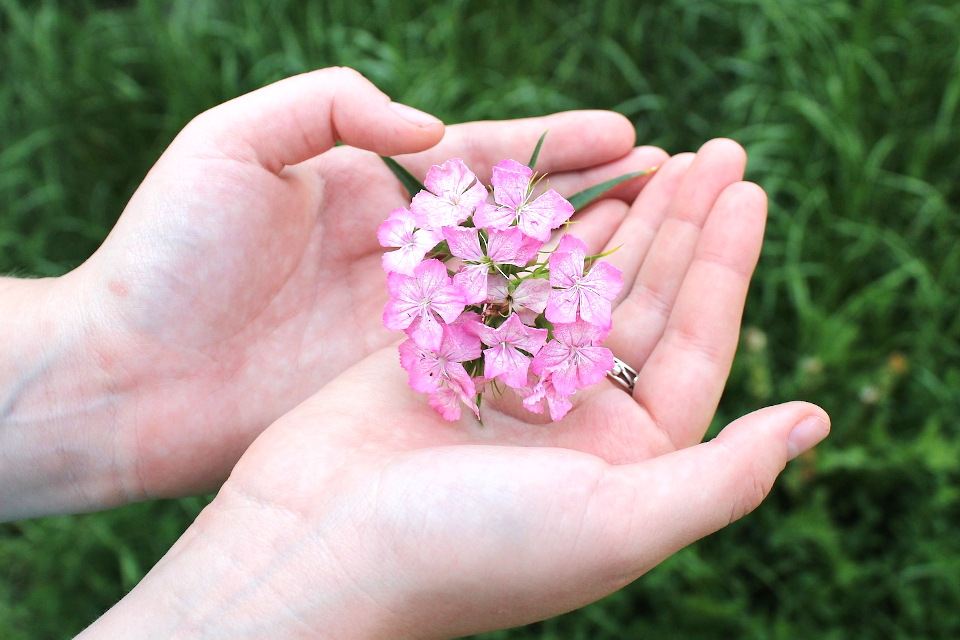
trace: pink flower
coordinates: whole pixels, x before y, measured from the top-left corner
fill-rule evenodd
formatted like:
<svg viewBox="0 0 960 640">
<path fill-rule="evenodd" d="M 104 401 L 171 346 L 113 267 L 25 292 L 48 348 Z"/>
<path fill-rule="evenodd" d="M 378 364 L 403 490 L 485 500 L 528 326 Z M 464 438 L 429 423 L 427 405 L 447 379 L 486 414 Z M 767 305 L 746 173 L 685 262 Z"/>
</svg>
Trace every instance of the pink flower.
<svg viewBox="0 0 960 640">
<path fill-rule="evenodd" d="M 611 303 L 623 287 L 620 270 L 612 265 L 602 262 L 597 263 L 584 275 L 584 264 L 587 248 L 582 241 L 569 234 L 563 237 L 556 250 L 549 258 L 550 280 L 553 289 L 550 293 L 546 310 L 546 318 L 555 323 L 570 323 L 576 321 L 578 310 L 581 319 L 608 331 L 612 324 Z"/>
<path fill-rule="evenodd" d="M 472 396 L 474 392 L 473 382 L 461 363 L 479 358 L 481 354 L 481 341 L 474 333 L 463 326 L 454 324 L 443 327 L 441 343 L 437 349 L 424 348 L 411 339 L 404 341 L 399 348 L 402 367 L 408 372 L 410 386 L 418 392 L 427 393 L 434 391 L 443 383 L 452 384 Z"/>
<path fill-rule="evenodd" d="M 464 291 L 466 304 L 476 304 L 484 301 L 487 296 L 487 276 L 496 264 L 510 264 L 523 267 L 535 257 L 542 246 L 541 242 L 526 237 L 519 229 L 493 230 L 486 232 L 486 240 L 484 242 L 479 229 L 456 226 L 443 227 L 443 236 L 447 241 L 451 253 L 463 260 L 463 265 L 454 278 L 454 282 Z"/>
<path fill-rule="evenodd" d="M 581 389 L 599 382 L 614 365 L 613 356 L 610 350 L 597 345 L 607 336 L 608 331 L 584 321 L 580 320 L 573 323 L 554 325 L 554 339 L 547 343 L 534 357 L 531 368 L 534 373 L 542 376 L 547 372 L 557 392 L 564 396 L 568 396 Z"/>
<path fill-rule="evenodd" d="M 489 379 L 498 378 L 510 387 L 521 388 L 527 384 L 527 375 L 532 358 L 519 350 L 522 350 L 534 356 L 543 346 L 547 338 L 547 330 L 528 327 L 523 324 L 518 315 L 512 314 L 502 326 L 494 328 L 481 324 L 473 325 L 473 329 L 483 343 L 489 347 L 483 351 L 484 357 L 484 376 Z"/>
<path fill-rule="evenodd" d="M 555 191 L 550 189 L 531 202 L 527 202 L 532 194 L 530 184 L 533 173 L 531 169 L 513 160 L 503 160 L 493 168 L 492 182 L 496 205 L 490 205 L 484 202 L 478 205 L 474 218 L 474 223 L 477 227 L 503 229 L 515 223 L 525 235 L 546 242 L 550 236 L 550 231 L 568 220 L 574 211 L 572 205 Z"/>
<path fill-rule="evenodd" d="M 382 258 L 382 266 L 386 272 L 396 272 L 412 276 L 415 268 L 424 258 L 443 238 L 441 231 L 427 228 L 417 229 L 414 217 L 406 208 L 401 207 L 392 211 L 388 219 L 378 227 L 377 236 L 382 247 L 397 247 L 398 250 L 385 253 Z"/>
<path fill-rule="evenodd" d="M 444 384 L 429 395 L 428 402 L 429 406 L 441 414 L 443 418 L 449 421 L 455 421 L 460 419 L 461 415 L 460 403 L 466 404 L 473 412 L 479 420 L 479 408 L 474 401 L 472 396 L 465 395 L 449 385 Z"/>
<path fill-rule="evenodd" d="M 487 197 L 487 190 L 476 178 L 460 159 L 451 159 L 438 166 L 434 165 L 428 172 L 424 184 L 427 190 L 419 192 L 413 199 L 410 207 L 419 227 L 438 228 L 455 225 L 467 219 Z"/>
<path fill-rule="evenodd" d="M 442 327 L 442 338 L 439 346 L 436 350 L 422 347 L 409 338 L 399 346 L 401 365 L 408 373 L 409 386 L 418 392 L 430 394 L 429 404 L 448 420 L 458 420 L 461 414 L 459 402 L 466 403 L 478 416 L 478 410 L 473 400 L 476 394 L 474 382 L 461 363 L 479 358 L 481 352 L 480 339 L 461 322 Z"/>
<path fill-rule="evenodd" d="M 386 328 L 393 330 L 407 330 L 415 342 L 422 347 L 435 350 L 440 348 L 442 337 L 442 329 L 437 316 L 447 323 L 453 322 L 464 309 L 463 295 L 459 288 L 453 285 L 444 265 L 440 261 L 431 259 L 420 263 L 414 270 L 413 277 L 398 273 L 389 273 L 387 277 L 387 287 L 391 297 L 384 310 L 383 321 Z"/>
<path fill-rule="evenodd" d="M 542 414 L 542 400 L 546 399 L 551 418 L 555 422 L 560 420 L 572 409 L 572 404 L 566 396 L 559 393 L 554 386 L 550 373 L 546 373 L 530 391 L 523 401 L 524 407 L 534 413 Z"/>
<path fill-rule="evenodd" d="M 486 302 L 496 306 L 502 306 L 505 310 L 504 314 L 515 313 L 519 315 L 522 322 L 528 325 L 533 325 L 538 315 L 544 312 L 551 289 L 549 281 L 539 278 L 528 277 L 520 282 L 511 294 L 509 290 L 509 281 L 499 274 L 489 275 L 487 287 L 488 295 Z"/>
</svg>

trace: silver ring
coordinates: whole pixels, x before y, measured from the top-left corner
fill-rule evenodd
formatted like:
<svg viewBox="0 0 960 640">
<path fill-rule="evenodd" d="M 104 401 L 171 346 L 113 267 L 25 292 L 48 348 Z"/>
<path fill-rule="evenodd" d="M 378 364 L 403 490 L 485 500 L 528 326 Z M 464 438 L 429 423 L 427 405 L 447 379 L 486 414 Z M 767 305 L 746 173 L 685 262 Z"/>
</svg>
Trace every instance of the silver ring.
<svg viewBox="0 0 960 640">
<path fill-rule="evenodd" d="M 612 369 L 607 372 L 607 376 L 612 380 L 624 387 L 624 389 L 632 395 L 638 373 L 635 369 L 618 358 L 614 357 L 614 365 Z"/>
</svg>

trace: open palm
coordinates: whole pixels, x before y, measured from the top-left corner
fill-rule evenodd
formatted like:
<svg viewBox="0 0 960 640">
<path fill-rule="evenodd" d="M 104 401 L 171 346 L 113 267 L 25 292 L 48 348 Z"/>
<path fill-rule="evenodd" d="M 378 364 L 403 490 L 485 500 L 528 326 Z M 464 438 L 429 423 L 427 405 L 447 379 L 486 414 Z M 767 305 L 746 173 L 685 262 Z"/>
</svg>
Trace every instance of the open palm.
<svg viewBox="0 0 960 640">
<path fill-rule="evenodd" d="M 580 606 L 621 587 L 684 545 L 731 522 L 759 504 L 788 458 L 820 441 L 828 429 L 824 412 L 807 403 L 792 403 L 754 413 L 729 426 L 716 441 L 698 446 L 714 413 L 733 358 L 747 286 L 759 254 L 766 208 L 763 191 L 741 180 L 745 157 L 737 144 L 721 140 L 667 161 L 631 207 L 610 201 L 585 215 L 576 231 L 594 250 L 623 245 L 611 258 L 624 272 L 625 288 L 614 309 L 614 330 L 606 345 L 641 372 L 632 396 L 608 380 L 574 395 L 574 407 L 560 423 L 543 424 L 506 397 L 484 405 L 483 427 L 467 411 L 458 423 L 446 422 L 409 388 L 393 347 L 373 353 L 269 428 L 246 452 L 206 516 L 224 515 L 233 525 L 258 530 L 277 556 L 256 579 L 259 585 L 284 584 L 284 609 L 298 629 L 319 628 L 332 637 L 448 637 L 528 622 Z M 251 591 L 239 586 L 219 613 L 243 606 Z M 349 596 L 331 606 L 331 571 Z"/>
</svg>

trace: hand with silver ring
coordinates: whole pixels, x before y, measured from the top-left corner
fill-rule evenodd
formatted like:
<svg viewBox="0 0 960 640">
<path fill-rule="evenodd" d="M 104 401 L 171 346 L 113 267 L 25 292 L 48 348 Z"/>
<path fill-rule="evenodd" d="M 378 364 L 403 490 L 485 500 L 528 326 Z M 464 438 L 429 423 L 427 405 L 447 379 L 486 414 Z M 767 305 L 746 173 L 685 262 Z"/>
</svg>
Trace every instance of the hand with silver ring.
<svg viewBox="0 0 960 640">
<path fill-rule="evenodd" d="M 313 630 L 325 637 L 447 638 L 531 622 L 587 604 L 632 581 L 677 550 L 743 516 L 759 504 L 788 460 L 818 443 L 830 430 L 825 412 L 802 401 L 762 409 L 730 424 L 712 442 L 700 443 L 713 417 L 734 356 L 748 284 L 760 254 L 766 211 L 765 193 L 743 179 L 745 153 L 734 141 L 714 139 L 696 152 L 667 159 L 632 204 L 605 200 L 578 214 L 577 232 L 595 254 L 620 246 L 608 259 L 623 271 L 624 289 L 614 304 L 613 330 L 606 344 L 625 365 L 616 378 L 573 395 L 574 407 L 560 423 L 544 424 L 508 396 L 486 403 L 483 427 L 467 411 L 459 423 L 448 423 L 408 386 L 393 346 L 371 354 L 272 425 L 247 450 L 213 503 L 148 577 L 94 627 L 106 636 L 133 618 L 162 635 L 217 626 L 220 634 L 241 637 L 267 628 L 272 638 L 303 637 Z M 179 616 L 149 609 L 158 600 Z"/>
</svg>

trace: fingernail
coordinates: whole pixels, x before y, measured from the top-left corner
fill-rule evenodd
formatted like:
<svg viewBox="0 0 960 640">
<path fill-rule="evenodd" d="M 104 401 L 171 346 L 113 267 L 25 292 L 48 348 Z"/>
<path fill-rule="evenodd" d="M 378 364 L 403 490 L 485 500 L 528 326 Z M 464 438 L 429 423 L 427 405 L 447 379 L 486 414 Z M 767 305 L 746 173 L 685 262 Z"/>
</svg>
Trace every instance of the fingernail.
<svg viewBox="0 0 960 640">
<path fill-rule="evenodd" d="M 390 101 L 389 105 L 392 110 L 405 120 L 419 126 L 427 126 L 442 122 L 433 116 L 424 112 L 403 104 Z"/>
<path fill-rule="evenodd" d="M 830 431 L 830 424 L 821 417 L 816 415 L 806 417 L 795 425 L 788 436 L 787 451 L 789 460 L 793 459 L 812 448 L 826 438 Z"/>
</svg>

